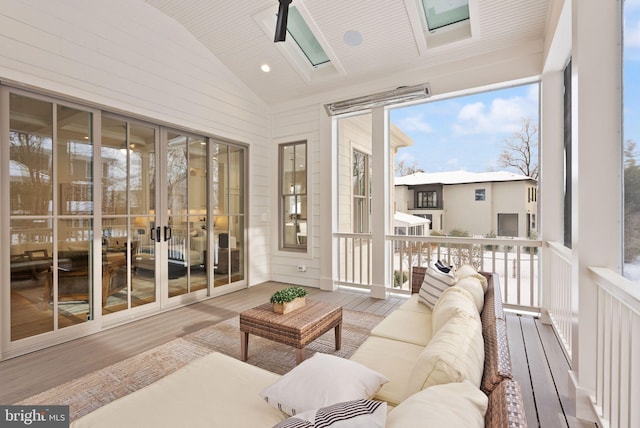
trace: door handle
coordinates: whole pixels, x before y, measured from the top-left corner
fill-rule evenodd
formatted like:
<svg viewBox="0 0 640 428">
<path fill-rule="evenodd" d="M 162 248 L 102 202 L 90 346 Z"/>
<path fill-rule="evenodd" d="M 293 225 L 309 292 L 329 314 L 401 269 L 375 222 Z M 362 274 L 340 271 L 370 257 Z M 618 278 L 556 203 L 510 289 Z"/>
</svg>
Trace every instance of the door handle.
<svg viewBox="0 0 640 428">
<path fill-rule="evenodd" d="M 164 226 L 164 241 L 167 241 L 171 239 L 172 237 L 172 228 L 168 226 Z M 168 234 L 166 233 L 169 232 Z M 159 231 L 159 228 L 158 229 Z"/>
<path fill-rule="evenodd" d="M 160 242 L 160 236 L 161 230 L 160 232 L 160 227 L 156 227 L 154 231 L 154 228 L 151 229 L 151 239 L 157 242 Z M 154 237 L 155 234 L 155 239 Z"/>
</svg>

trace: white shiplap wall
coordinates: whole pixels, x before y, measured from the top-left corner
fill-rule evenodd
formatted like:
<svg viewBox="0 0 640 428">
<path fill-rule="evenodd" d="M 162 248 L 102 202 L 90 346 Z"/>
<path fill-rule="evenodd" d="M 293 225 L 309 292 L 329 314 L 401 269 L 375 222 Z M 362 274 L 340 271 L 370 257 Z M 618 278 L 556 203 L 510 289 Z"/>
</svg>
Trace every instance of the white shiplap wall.
<svg viewBox="0 0 640 428">
<path fill-rule="evenodd" d="M 257 213 L 268 212 L 268 178 L 270 174 L 267 145 L 269 140 L 269 109 L 196 39 L 175 21 L 143 2 L 124 0 L 97 1 L 75 0 L 0 0 L 0 80 L 4 83 L 30 88 L 108 110 L 148 119 L 153 122 L 170 124 L 249 145 L 250 175 L 249 240 L 251 251 L 248 274 L 251 285 L 269 279 L 269 224 Z"/>
<path fill-rule="evenodd" d="M 278 144 L 307 140 L 308 194 L 308 249 L 306 253 L 301 253 L 279 250 L 278 227 L 278 173 L 273 173 L 270 179 L 270 186 L 275 189 L 271 196 L 270 222 L 271 226 L 271 276 L 272 280 L 296 284 L 319 287 L 320 275 L 320 243 L 319 234 L 320 216 L 330 215 L 330 206 L 327 214 L 327 207 L 320 207 L 320 186 L 329 186 L 331 181 L 330 172 L 320 168 L 320 150 L 329 148 L 332 141 L 320 141 L 320 120 L 319 115 L 325 112 L 319 107 L 315 105 L 288 111 L 281 112 L 273 116 L 272 131 L 273 143 L 269 150 L 270 165 L 276 172 L 278 163 Z M 306 272 L 299 272 L 296 267 L 301 264 L 307 267 Z"/>
</svg>

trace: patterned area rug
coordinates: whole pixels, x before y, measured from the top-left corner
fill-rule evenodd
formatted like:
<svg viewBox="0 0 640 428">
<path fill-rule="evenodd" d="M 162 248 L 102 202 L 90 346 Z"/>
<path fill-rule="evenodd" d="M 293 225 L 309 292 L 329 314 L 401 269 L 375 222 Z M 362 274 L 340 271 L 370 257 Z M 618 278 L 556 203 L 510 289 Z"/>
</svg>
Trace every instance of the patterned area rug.
<svg viewBox="0 0 640 428">
<path fill-rule="evenodd" d="M 240 355 L 240 341 L 239 318 L 236 316 L 230 319 L 194 332 L 135 356 L 30 397 L 16 404 L 43 405 L 53 405 L 58 404 L 70 406 L 70 419 L 74 420 L 116 399 L 146 386 L 173 372 L 192 361 L 214 351 L 221 352 L 238 359 Z M 306 358 L 317 352 L 321 352 L 349 358 L 368 336 L 371 329 L 381 321 L 384 317 L 357 311 L 343 310 L 343 326 L 341 350 L 335 351 L 334 328 L 306 347 Z M 249 339 L 248 363 L 279 374 L 284 374 L 295 366 L 295 353 L 294 348 L 251 335 Z"/>
</svg>

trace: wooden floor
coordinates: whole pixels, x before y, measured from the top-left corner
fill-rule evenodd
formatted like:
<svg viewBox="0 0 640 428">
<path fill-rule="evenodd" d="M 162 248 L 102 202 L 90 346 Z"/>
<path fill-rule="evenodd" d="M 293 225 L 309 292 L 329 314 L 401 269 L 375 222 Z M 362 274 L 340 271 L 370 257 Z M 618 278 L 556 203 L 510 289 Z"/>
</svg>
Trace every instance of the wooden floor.
<svg viewBox="0 0 640 428">
<path fill-rule="evenodd" d="M 135 355 L 176 338 L 232 317 L 244 310 L 267 301 L 273 292 L 286 285 L 281 283 L 268 282 L 263 284 L 168 312 L 19 357 L 0 362 L 0 404 L 11 404 L 55 386 Z M 508 331 L 514 375 L 521 385 L 529 427 L 594 427 L 574 418 L 568 400 L 568 363 L 550 326 L 544 325 L 537 318 L 508 314 Z M 385 300 L 373 299 L 363 292 L 342 290 L 334 292 L 326 292 L 315 289 L 308 289 L 310 298 L 337 303 L 348 309 L 362 311 L 386 316 L 405 300 L 401 297 L 391 297 Z"/>
</svg>

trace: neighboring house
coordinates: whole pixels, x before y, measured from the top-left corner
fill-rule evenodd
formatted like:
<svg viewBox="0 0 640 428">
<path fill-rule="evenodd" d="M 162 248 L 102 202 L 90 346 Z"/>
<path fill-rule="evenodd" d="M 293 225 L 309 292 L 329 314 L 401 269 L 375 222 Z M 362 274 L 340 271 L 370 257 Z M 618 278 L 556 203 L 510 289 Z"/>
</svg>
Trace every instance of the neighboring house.
<svg viewBox="0 0 640 428">
<path fill-rule="evenodd" d="M 430 220 L 432 230 L 450 232 L 455 229 L 466 231 L 473 235 L 483 235 L 494 234 L 498 236 L 519 237 L 530 237 L 537 233 L 537 182 L 529 177 L 505 171 L 477 173 L 464 171 L 452 171 L 437 173 L 415 173 L 407 176 L 395 178 L 395 193 L 396 211 L 420 216 Z"/>
</svg>

